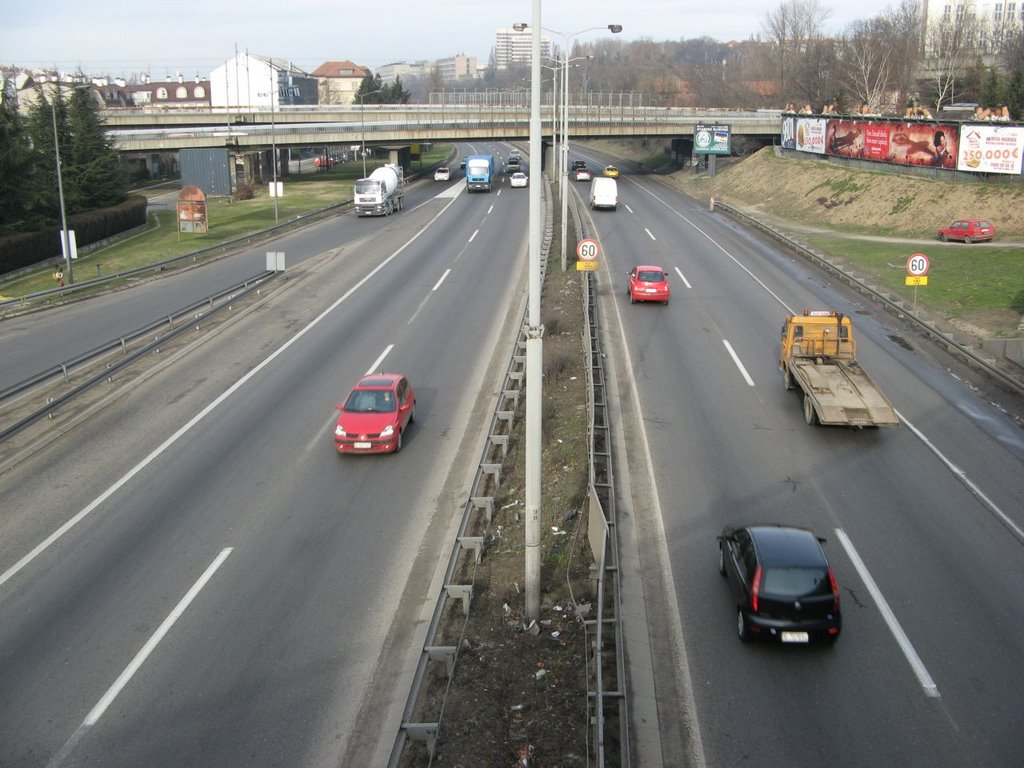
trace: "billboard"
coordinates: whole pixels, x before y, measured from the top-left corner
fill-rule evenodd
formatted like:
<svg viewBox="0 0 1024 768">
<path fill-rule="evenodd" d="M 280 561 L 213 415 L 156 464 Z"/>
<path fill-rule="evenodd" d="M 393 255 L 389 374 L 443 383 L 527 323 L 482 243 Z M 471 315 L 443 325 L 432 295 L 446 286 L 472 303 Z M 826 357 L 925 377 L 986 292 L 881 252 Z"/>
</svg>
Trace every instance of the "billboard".
<svg viewBox="0 0 1024 768">
<path fill-rule="evenodd" d="M 792 116 L 785 116 L 782 122 L 782 146 L 787 149 L 792 149 L 820 154 L 825 154 L 825 138 L 826 120 L 819 118 L 808 118 Z"/>
<path fill-rule="evenodd" d="M 1021 174 L 1024 151 L 1024 126 L 1003 126 L 966 124 L 961 127 L 961 132 L 956 166 L 958 170 L 992 173 Z"/>
<path fill-rule="evenodd" d="M 731 125 L 712 125 L 696 124 L 694 132 L 694 154 L 731 155 Z"/>
<path fill-rule="evenodd" d="M 888 122 L 851 119 L 828 120 L 826 148 L 829 155 L 911 166 L 927 166 L 951 169 L 955 167 L 958 142 L 957 131 L 954 126 L 922 122 Z"/>
</svg>

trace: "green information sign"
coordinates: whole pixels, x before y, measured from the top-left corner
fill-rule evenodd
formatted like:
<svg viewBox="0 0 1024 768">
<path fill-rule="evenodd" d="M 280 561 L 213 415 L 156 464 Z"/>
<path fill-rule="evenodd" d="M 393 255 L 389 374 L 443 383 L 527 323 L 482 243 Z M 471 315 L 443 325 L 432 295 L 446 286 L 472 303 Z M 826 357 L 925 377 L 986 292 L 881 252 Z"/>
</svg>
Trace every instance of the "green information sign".
<svg viewBox="0 0 1024 768">
<path fill-rule="evenodd" d="M 696 156 L 700 154 L 709 155 L 731 155 L 731 125 L 713 125 L 697 124 L 694 131 L 694 147 L 693 152 Z"/>
</svg>

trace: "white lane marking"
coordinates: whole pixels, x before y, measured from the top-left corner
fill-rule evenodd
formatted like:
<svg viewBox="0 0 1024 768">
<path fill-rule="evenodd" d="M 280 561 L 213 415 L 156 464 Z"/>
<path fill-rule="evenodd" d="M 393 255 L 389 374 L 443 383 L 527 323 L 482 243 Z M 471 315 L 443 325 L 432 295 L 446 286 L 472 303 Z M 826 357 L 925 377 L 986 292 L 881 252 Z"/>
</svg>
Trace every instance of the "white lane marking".
<svg viewBox="0 0 1024 768">
<path fill-rule="evenodd" d="M 871 575 L 848 537 L 842 529 L 836 528 L 836 534 L 858 572 L 890 630 L 896 640 L 923 688 L 926 696 L 934 698 L 940 697 L 937 687 L 906 635 Z"/>
<path fill-rule="evenodd" d="M 54 768 L 63 762 L 89 729 L 95 725 L 142 665 L 231 553 L 234 549 L 230 547 L 222 550 L 177 605 L 165 619 L 137 654 L 89 713 L 83 722 L 49 763 L 49 768 Z"/>
<path fill-rule="evenodd" d="M 645 227 L 644 230 L 648 235 L 652 241 L 656 241 L 655 237 L 648 228 Z"/>
<path fill-rule="evenodd" d="M 473 233 L 467 242 L 471 244 L 479 232 L 479 228 L 473 232 Z"/>
<path fill-rule="evenodd" d="M 964 486 L 1006 526 L 1011 533 L 1024 543 L 1024 531 L 1017 525 L 981 490 L 979 486 L 968 478 L 965 471 L 955 464 L 940 451 L 937 447 L 900 412 L 896 411 L 898 418 L 954 475 Z"/>
<path fill-rule="evenodd" d="M 452 270 L 449 267 L 443 274 L 435 284 L 432 289 L 432 291 L 437 291 L 446 279 Z"/>
<path fill-rule="evenodd" d="M 114 483 L 84 508 L 62 525 L 0 576 L 0 586 L 2 586 L 121 488 L 218 407 L 298 341 L 396 258 L 438 220 L 456 200 L 454 198 L 416 233 L 392 254 L 386 258 L 308 324 L 243 376 Z"/>
<path fill-rule="evenodd" d="M 489 215 L 493 210 L 494 208 L 494 204 L 491 204 L 488 209 L 485 215 Z M 499 192 L 500 195 L 500 189 L 498 192 Z"/>
<path fill-rule="evenodd" d="M 966 473 L 945 456 L 924 434 L 910 423 L 901 412 L 896 411 L 899 418 L 926 447 L 953 473 L 956 478 L 976 496 L 1020 541 L 1024 542 L 1024 530 L 1013 522 L 995 503 L 991 501 L 977 485 L 967 477 Z M 716 242 L 692 221 L 677 211 L 668 203 L 639 183 L 630 179 L 629 183 L 634 184 L 651 196 L 677 216 L 687 222 L 742 269 L 790 314 L 799 314 L 769 288 L 730 253 Z"/>
<path fill-rule="evenodd" d="M 624 204 L 624 206 L 629 213 L 634 213 L 633 209 L 627 204 Z"/>
<path fill-rule="evenodd" d="M 683 282 L 688 289 L 692 289 L 692 287 L 681 270 L 677 267 L 673 268 L 677 274 Z"/>
<path fill-rule="evenodd" d="M 729 354 L 749 386 L 754 386 L 754 382 L 748 373 L 728 340 L 723 339 L 723 343 Z"/>
<path fill-rule="evenodd" d="M 667 202 L 653 192 L 637 182 L 627 178 L 628 182 L 634 184 L 652 197 L 677 216 L 692 226 L 695 230 L 706 238 L 713 246 L 719 250 L 731 260 L 789 312 L 793 313 L 786 303 L 749 269 L 693 221 L 675 209 Z"/>
<path fill-rule="evenodd" d="M 444 199 L 457 197 L 459 195 L 466 189 L 466 180 L 463 178 L 441 192 L 434 197 L 434 199 Z"/>
<path fill-rule="evenodd" d="M 387 356 L 394 348 L 394 344 L 389 344 L 371 366 L 364 375 L 369 375 L 375 372 L 381 371 L 380 365 Z"/>
</svg>

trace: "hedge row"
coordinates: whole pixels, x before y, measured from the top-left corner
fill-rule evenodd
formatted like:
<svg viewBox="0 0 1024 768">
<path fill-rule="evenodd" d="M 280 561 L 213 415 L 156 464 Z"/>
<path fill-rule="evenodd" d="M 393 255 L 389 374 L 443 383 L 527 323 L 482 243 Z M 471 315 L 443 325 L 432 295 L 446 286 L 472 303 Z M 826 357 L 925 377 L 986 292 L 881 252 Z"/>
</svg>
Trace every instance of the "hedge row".
<svg viewBox="0 0 1024 768">
<path fill-rule="evenodd" d="M 78 248 L 103 240 L 145 224 L 146 220 L 147 199 L 141 195 L 129 195 L 124 202 L 111 207 L 74 214 L 68 217 L 68 228 L 74 231 Z M 0 236 L 0 275 L 45 262 L 50 259 L 62 260 L 60 230 L 59 224 L 31 232 Z"/>
</svg>

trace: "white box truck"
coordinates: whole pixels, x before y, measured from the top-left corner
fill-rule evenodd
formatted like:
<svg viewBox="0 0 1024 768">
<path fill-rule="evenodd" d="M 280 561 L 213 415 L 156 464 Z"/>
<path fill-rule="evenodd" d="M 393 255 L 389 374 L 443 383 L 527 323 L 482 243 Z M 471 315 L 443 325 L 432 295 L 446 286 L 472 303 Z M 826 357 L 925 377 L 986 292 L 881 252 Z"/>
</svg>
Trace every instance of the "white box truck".
<svg viewBox="0 0 1024 768">
<path fill-rule="evenodd" d="M 617 209 L 617 184 L 616 179 L 602 176 L 593 178 L 591 183 L 590 202 L 591 209 L 604 208 L 609 208 L 613 210 Z"/>
</svg>

